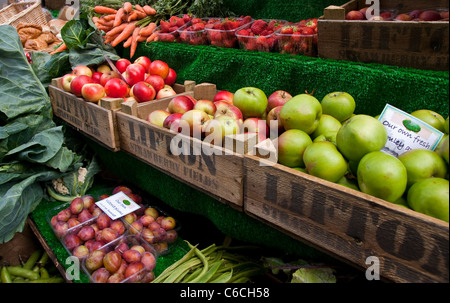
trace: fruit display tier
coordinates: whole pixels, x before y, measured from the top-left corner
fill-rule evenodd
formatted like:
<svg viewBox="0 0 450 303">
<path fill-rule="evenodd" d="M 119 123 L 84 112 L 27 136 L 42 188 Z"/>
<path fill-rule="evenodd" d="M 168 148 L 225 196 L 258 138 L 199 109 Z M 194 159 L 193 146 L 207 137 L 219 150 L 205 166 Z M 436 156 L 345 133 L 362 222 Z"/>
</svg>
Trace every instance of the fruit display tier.
<svg viewBox="0 0 450 303">
<path fill-rule="evenodd" d="M 193 46 L 176 43 L 153 42 L 149 44 L 140 43 L 133 59 L 143 55 L 155 60 L 163 58 L 178 74 L 177 82 L 182 83 L 186 80 L 192 80 L 198 83 L 210 82 L 215 84 L 219 90 L 227 90 L 233 92 L 242 87 L 250 86 L 259 88 L 268 94 L 278 90 L 285 90 L 294 95 L 306 92 L 311 93 L 320 100 L 328 93 L 334 91 L 346 91 L 354 97 L 357 105 L 355 113 L 362 113 L 375 116 L 381 113 L 387 103 L 410 113 L 419 108 L 426 108 L 447 116 L 449 104 L 449 71 L 434 71 L 404 68 L 373 63 L 358 63 L 347 61 L 316 58 L 283 54 L 257 52 L 208 46 Z M 123 57 L 128 57 L 129 53 L 126 48 L 123 52 Z"/>
</svg>

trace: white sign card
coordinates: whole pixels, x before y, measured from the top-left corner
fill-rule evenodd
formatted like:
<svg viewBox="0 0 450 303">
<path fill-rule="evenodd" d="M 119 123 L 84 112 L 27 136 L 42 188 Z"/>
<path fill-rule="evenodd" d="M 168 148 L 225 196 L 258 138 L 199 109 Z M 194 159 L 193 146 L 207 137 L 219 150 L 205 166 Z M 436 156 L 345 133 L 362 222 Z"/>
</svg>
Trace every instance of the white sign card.
<svg viewBox="0 0 450 303">
<path fill-rule="evenodd" d="M 387 104 L 379 118 L 379 121 L 385 126 L 388 135 L 388 139 L 386 144 L 382 151 L 393 155 L 397 157 L 402 154 L 410 150 L 417 149 L 426 149 L 434 151 L 444 134 L 430 125 L 415 117 L 399 109 Z"/>
<path fill-rule="evenodd" d="M 118 193 L 97 202 L 95 204 L 113 220 L 120 218 L 139 209 L 141 207 L 125 194 L 122 191 Z"/>
</svg>

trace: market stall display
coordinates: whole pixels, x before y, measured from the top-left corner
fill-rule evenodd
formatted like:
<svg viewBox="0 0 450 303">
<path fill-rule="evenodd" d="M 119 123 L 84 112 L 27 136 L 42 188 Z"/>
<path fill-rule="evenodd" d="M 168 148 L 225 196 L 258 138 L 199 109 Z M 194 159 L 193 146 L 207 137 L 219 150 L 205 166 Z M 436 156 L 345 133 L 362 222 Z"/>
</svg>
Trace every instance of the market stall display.
<svg viewBox="0 0 450 303">
<path fill-rule="evenodd" d="M 153 203 L 117 220 L 93 208 L 80 220 L 79 200 L 87 196 L 100 162 L 102 167 L 141 188 L 179 211 L 206 216 L 223 233 L 234 238 L 300 255 L 324 253 L 362 271 L 367 268 L 368 257 L 381 257 L 379 267 L 381 278 L 392 282 L 448 282 L 448 72 L 445 64 L 433 67 L 421 64 L 419 69 L 397 67 L 394 62 L 355 59 L 335 60 L 320 52 L 333 44 L 325 39 L 330 31 L 323 25 L 344 23 L 367 28 L 406 26 L 410 29 L 441 26 L 448 31 L 444 5 L 439 5 L 439 18 L 430 7 L 403 6 L 394 1 L 382 5 L 382 16 L 361 21 L 356 15 L 369 11 L 359 2 L 317 4 L 316 12 L 312 15 L 304 5 L 299 16 L 293 11 L 280 16 L 269 3 L 250 13 L 245 3 L 235 14 L 220 10 L 222 1 L 202 12 L 203 2 L 146 1 L 109 1 L 87 1 L 81 19 L 68 21 L 59 31 L 64 42 L 52 53 L 34 52 L 29 56 L 6 57 L 1 60 L 13 60 L 32 80 L 45 79 L 38 88 L 56 121 L 71 128 L 66 132 L 83 141 L 96 156 L 91 162 L 74 151 L 70 160 L 57 162 L 57 147 L 40 163 L 62 172 L 47 171 L 30 181 L 38 188 L 41 183 L 46 189 L 40 203 L 19 212 L 21 218 L 30 213 L 29 222 L 54 261 L 73 256 L 83 259 L 85 273 L 78 282 L 121 282 L 137 273 L 141 282 L 239 282 L 256 281 L 284 262 L 279 259 L 248 260 L 227 255 L 228 245 L 218 249 L 213 245 L 203 249 L 182 239 L 175 228 L 180 224 L 169 215 L 151 215 L 156 207 Z M 13 139 L 17 113 L 3 106 L 7 145 L 14 150 Z M 19 38 L 22 25 L 17 29 L 2 25 L 15 46 L 7 51 L 21 53 L 27 40 Z M 148 254 L 119 248 L 130 235 L 148 247 Z M 69 185 L 83 166 L 90 170 L 89 179 L 69 189 Z M 326 269 L 313 276 L 311 281 L 336 281 L 333 271 Z M 252 265 L 243 273 L 226 270 L 237 265 L 226 263 L 227 258 Z M 301 267 L 290 272 L 289 281 L 309 281 Z M 20 226 L 0 225 L 1 237 L 8 240 Z M 428 11 L 419 20 L 398 21 L 418 9 Z M 63 204 L 56 214 L 51 201 L 60 199 L 74 204 Z M 94 262 L 86 263 L 86 254 L 99 255 Z M 94 240 L 106 245 L 95 248 L 86 242 Z M 18 181 L 8 170 L 3 180 Z M 415 44 L 411 42 L 405 54 L 412 55 Z M 102 194 L 97 203 L 108 201 L 109 195 Z M 133 205 L 138 197 L 132 196 L 125 205 Z M 349 39 L 338 36 L 340 46 Z M 52 215 L 46 221 L 41 218 L 50 211 Z M 110 226 L 119 222 L 120 232 Z M 120 264 L 128 264 L 129 273 Z M 57 267 L 64 274 L 65 265 Z M 3 160 L 14 159 L 5 154 Z M 66 233 L 71 226 L 76 231 Z M 7 105 L 12 101 L 0 99 Z"/>
</svg>

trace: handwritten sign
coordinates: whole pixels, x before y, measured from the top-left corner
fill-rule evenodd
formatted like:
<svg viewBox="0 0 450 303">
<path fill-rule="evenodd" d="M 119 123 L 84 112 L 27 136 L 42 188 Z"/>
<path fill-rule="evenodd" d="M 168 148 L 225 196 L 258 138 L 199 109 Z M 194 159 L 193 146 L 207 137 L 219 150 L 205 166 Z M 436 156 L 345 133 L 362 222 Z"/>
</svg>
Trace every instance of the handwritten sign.
<svg viewBox="0 0 450 303">
<path fill-rule="evenodd" d="M 398 156 L 410 150 L 417 149 L 423 149 L 434 150 L 444 135 L 443 133 L 419 119 L 388 104 L 387 104 L 379 118 L 379 120 L 386 128 L 388 135 L 388 139 L 383 151 L 397 157 Z"/>
<path fill-rule="evenodd" d="M 113 220 L 115 220 L 127 214 L 135 211 L 141 207 L 130 198 L 122 192 L 116 194 L 99 201 L 95 204 L 103 211 Z"/>
</svg>

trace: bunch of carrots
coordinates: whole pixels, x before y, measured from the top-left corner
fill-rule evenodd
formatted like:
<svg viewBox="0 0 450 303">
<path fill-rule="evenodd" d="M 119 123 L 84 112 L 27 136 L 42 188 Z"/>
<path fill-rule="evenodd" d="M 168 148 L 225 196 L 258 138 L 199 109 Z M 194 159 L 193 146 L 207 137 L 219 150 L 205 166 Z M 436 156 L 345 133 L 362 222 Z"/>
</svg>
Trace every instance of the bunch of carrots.
<svg viewBox="0 0 450 303">
<path fill-rule="evenodd" d="M 149 42 L 157 40 L 157 35 L 153 33 L 157 26 L 154 16 L 158 13 L 155 9 L 148 5 L 141 6 L 137 4 L 133 5 L 129 2 L 124 2 L 123 6 L 117 9 L 115 9 L 99 5 L 94 7 L 94 12 L 101 15 L 100 17 L 94 16 L 92 19 L 97 28 L 105 32 L 104 39 L 104 43 L 108 43 L 115 48 L 119 43 L 124 42 L 123 46 L 126 48 L 130 47 L 130 59 L 134 56 L 138 43 L 146 41 Z"/>
</svg>

